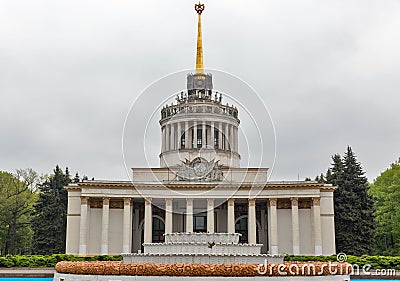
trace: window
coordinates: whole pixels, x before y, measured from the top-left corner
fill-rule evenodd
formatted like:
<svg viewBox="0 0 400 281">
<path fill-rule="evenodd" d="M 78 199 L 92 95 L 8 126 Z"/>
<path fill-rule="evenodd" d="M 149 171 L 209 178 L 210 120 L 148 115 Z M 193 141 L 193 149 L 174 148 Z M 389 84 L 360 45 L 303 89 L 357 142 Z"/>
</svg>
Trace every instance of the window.
<svg viewBox="0 0 400 281">
<path fill-rule="evenodd" d="M 197 129 L 197 148 L 201 148 L 202 146 L 202 131 L 201 129 Z"/>
<path fill-rule="evenodd" d="M 181 148 L 185 148 L 185 133 L 182 133 L 181 138 Z"/>
<path fill-rule="evenodd" d="M 194 216 L 194 227 L 193 231 L 196 232 L 207 232 L 207 217 L 205 216 Z"/>
<path fill-rule="evenodd" d="M 243 217 L 235 223 L 235 232 L 237 233 L 241 233 L 242 235 L 239 240 L 240 243 L 248 243 L 248 219 L 247 216 Z"/>
<path fill-rule="evenodd" d="M 219 132 L 218 130 L 214 130 L 214 148 L 218 148 L 219 140 L 219 136 L 218 132 Z"/>
<path fill-rule="evenodd" d="M 165 233 L 165 228 L 164 224 L 162 220 L 156 217 L 153 217 L 152 228 L 152 241 L 153 243 L 157 243 L 164 242 L 164 238 L 163 234 Z"/>
</svg>

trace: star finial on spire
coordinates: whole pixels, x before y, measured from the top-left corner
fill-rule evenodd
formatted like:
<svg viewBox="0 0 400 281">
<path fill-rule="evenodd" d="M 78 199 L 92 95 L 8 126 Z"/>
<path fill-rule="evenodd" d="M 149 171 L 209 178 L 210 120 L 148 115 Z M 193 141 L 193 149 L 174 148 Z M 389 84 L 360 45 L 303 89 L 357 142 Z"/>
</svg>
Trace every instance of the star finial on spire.
<svg viewBox="0 0 400 281">
<path fill-rule="evenodd" d="M 204 73 L 203 57 L 202 38 L 201 19 L 201 15 L 204 10 L 204 4 L 201 4 L 200 2 L 197 4 L 195 4 L 195 9 L 198 15 L 198 27 L 197 46 L 196 65 L 196 73 Z"/>
<path fill-rule="evenodd" d="M 195 4 L 195 9 L 198 14 L 201 15 L 201 14 L 204 10 L 204 4 L 201 4 L 200 2 L 197 4 Z"/>
</svg>

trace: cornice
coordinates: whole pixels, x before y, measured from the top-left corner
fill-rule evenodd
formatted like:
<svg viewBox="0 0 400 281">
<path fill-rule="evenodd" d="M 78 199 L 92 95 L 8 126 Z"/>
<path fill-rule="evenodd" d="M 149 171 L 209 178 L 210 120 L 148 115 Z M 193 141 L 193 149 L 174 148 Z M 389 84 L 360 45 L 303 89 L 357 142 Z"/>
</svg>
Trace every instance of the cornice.
<svg viewBox="0 0 400 281">
<path fill-rule="evenodd" d="M 226 189 L 233 188 L 245 190 L 255 188 L 261 188 L 264 190 L 269 190 L 288 189 L 292 190 L 299 189 L 318 189 L 322 192 L 332 192 L 337 188 L 329 184 L 318 183 L 314 182 L 278 182 L 256 183 L 246 182 L 242 183 L 238 182 L 181 182 L 176 181 L 172 182 L 171 181 L 165 182 L 142 182 L 120 181 L 85 181 L 66 186 L 65 189 L 70 190 L 80 190 L 83 188 L 110 188 L 123 189 L 127 188 L 142 189 L 154 188 L 155 189 L 199 189 L 204 190 L 217 188 Z"/>
</svg>

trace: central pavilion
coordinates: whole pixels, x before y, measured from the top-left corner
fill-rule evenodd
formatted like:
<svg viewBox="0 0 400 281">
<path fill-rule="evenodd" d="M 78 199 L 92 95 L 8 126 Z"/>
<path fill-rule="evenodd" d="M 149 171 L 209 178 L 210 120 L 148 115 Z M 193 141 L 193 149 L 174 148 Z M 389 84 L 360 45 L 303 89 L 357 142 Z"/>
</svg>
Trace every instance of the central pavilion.
<svg viewBox="0 0 400 281">
<path fill-rule="evenodd" d="M 213 90 L 213 76 L 204 72 L 201 21 L 204 4 L 196 4 L 198 24 L 196 71 L 187 75 L 187 91 L 179 96 L 176 103 L 162 108 L 160 122 L 162 137 L 160 168 L 132 168 L 132 181 L 85 181 L 67 186 L 68 198 L 66 253 L 78 255 L 105 255 L 141 252 L 144 243 L 164 242 L 164 234 L 178 232 L 241 233 L 240 243 L 263 244 L 262 253 L 308 255 L 330 255 L 335 253 L 333 193 L 335 186 L 310 181 L 282 182 L 268 182 L 268 168 L 241 168 L 238 147 L 239 112 L 235 106 L 222 103 L 222 96 Z"/>
</svg>

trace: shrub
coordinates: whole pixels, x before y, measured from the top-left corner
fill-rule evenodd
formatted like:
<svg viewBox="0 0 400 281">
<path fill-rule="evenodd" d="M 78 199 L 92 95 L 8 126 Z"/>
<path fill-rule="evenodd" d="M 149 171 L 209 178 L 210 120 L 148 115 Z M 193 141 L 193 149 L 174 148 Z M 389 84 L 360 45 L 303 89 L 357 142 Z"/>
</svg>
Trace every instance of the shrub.
<svg viewBox="0 0 400 281">
<path fill-rule="evenodd" d="M 371 265 L 371 269 L 393 269 L 400 270 L 400 256 L 371 256 L 365 255 L 361 256 L 357 256 L 347 255 L 347 262 L 351 264 L 357 264 L 361 268 L 367 264 Z M 301 262 L 308 261 L 318 261 L 327 262 L 331 261 L 332 262 L 337 261 L 337 255 L 327 256 L 303 256 L 285 255 L 285 261 L 297 261 Z"/>
<path fill-rule="evenodd" d="M 50 267 L 55 267 L 56 263 L 62 261 L 118 261 L 122 260 L 122 256 L 95 256 L 81 257 L 77 257 L 73 255 L 59 254 L 52 255 L 12 255 L 0 256 L 0 267 L 8 267 L 6 268 L 17 267 L 41 268 Z"/>
</svg>

